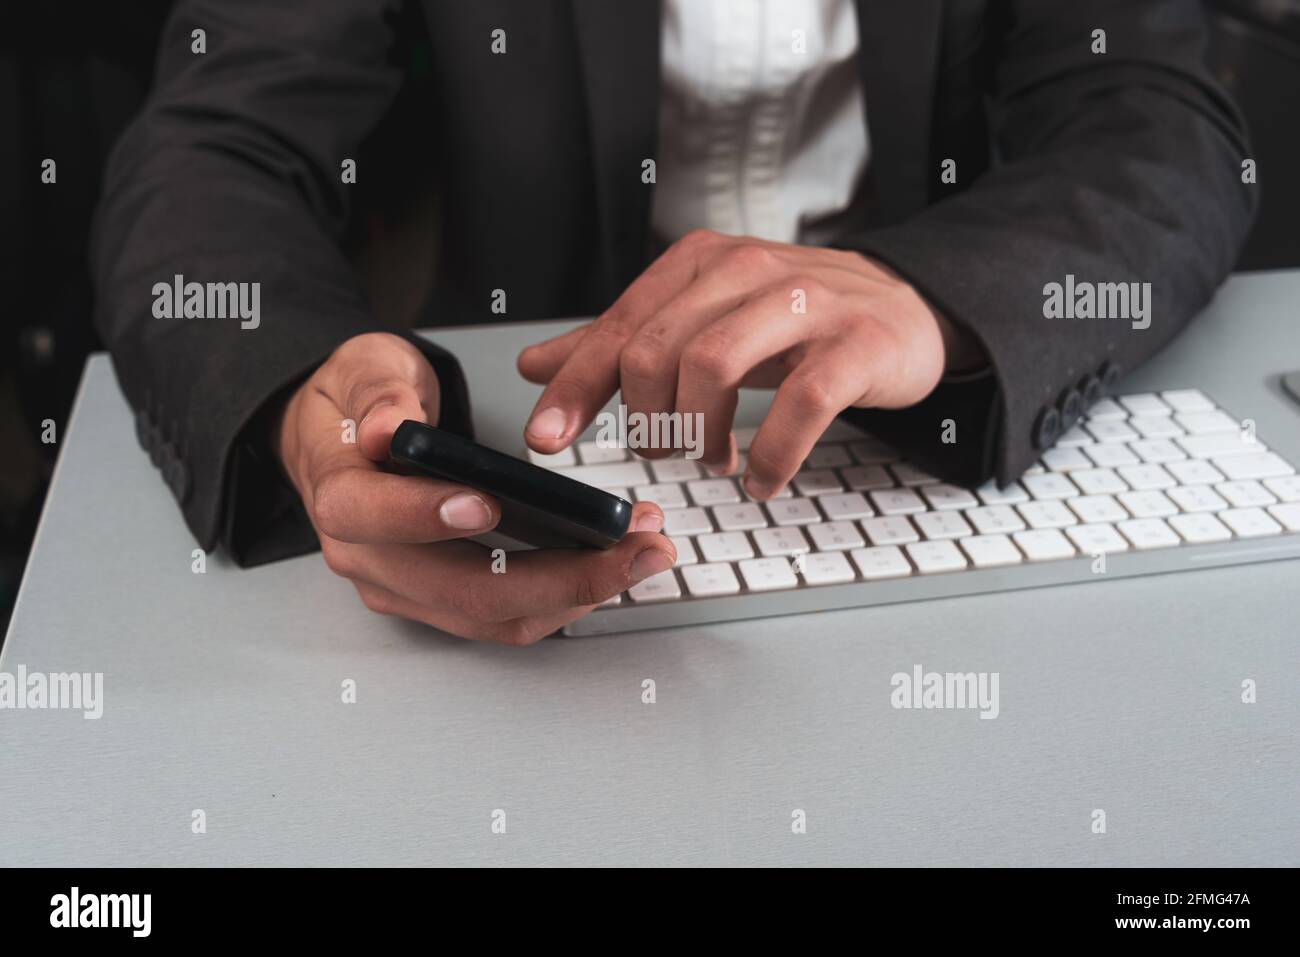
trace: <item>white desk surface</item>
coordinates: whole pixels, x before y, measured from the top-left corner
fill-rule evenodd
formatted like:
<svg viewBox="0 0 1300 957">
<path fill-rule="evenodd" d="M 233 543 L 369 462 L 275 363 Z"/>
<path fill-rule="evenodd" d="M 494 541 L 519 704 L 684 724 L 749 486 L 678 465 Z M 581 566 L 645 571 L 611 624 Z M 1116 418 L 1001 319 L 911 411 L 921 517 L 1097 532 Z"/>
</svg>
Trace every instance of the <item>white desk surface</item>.
<svg viewBox="0 0 1300 957">
<path fill-rule="evenodd" d="M 0 669 L 105 672 L 105 714 L 98 722 L 69 711 L 0 711 L 0 865 L 520 864 L 1300 865 L 1300 561 L 1284 562 L 603 638 L 552 639 L 525 650 L 474 644 L 370 613 L 316 555 L 244 572 L 214 555 L 204 576 L 191 574 L 191 541 L 171 496 L 142 451 L 105 356 L 90 360 L 8 636 Z M 1260 437 L 1295 461 L 1300 454 L 1300 410 L 1280 393 L 1277 376 L 1300 366 L 1300 271 L 1236 277 L 1182 339 L 1125 384 L 1129 388 L 1198 386 L 1257 423 Z M 544 337 L 545 327 L 506 326 L 438 332 L 471 374 L 481 436 L 513 451 L 534 390 L 512 371 L 518 346 Z M 890 676 L 921 663 L 927 670 L 999 672 L 1001 716 L 980 721 L 975 711 L 904 711 L 889 706 Z M 1244 678 L 1258 682 L 1258 703 L 1240 702 Z M 642 704 L 642 679 L 655 679 L 658 703 Z M 792 834 L 791 810 L 807 812 L 807 834 Z M 356 680 L 358 703 L 341 703 L 343 680 Z M 1091 812 L 1106 811 L 1107 834 L 1091 833 Z M 192 810 L 206 812 L 206 834 L 191 833 Z M 492 833 L 493 810 L 506 811 L 506 834 Z"/>
</svg>

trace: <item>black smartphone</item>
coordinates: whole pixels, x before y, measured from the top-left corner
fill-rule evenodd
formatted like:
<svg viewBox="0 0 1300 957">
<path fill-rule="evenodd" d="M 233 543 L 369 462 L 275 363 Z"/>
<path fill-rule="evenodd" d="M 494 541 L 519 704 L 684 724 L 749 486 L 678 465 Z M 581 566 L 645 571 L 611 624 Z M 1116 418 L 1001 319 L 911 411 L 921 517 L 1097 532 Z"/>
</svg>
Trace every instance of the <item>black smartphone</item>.
<svg viewBox="0 0 1300 957">
<path fill-rule="evenodd" d="M 502 517 L 495 530 L 514 539 L 540 548 L 611 547 L 628 532 L 633 505 L 614 495 L 489 448 L 462 437 L 413 420 L 406 420 L 396 429 L 390 444 L 389 459 L 412 470 L 483 491 L 500 502 Z"/>
</svg>

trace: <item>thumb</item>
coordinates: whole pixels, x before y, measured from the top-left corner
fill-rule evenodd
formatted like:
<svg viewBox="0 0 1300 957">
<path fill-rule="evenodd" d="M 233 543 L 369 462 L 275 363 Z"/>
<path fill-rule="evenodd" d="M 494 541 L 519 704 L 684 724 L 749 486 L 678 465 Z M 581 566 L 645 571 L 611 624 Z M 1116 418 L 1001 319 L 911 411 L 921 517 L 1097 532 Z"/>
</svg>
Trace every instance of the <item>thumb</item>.
<svg viewBox="0 0 1300 957">
<path fill-rule="evenodd" d="M 439 412 L 439 384 L 433 369 L 415 346 L 398 336 L 376 332 L 356 337 L 340 347 L 330 361 L 334 367 L 326 378 L 326 389 L 345 419 L 355 423 L 357 446 L 365 457 L 376 462 L 386 460 L 392 435 L 403 420 L 410 419 L 435 425 Z"/>
</svg>

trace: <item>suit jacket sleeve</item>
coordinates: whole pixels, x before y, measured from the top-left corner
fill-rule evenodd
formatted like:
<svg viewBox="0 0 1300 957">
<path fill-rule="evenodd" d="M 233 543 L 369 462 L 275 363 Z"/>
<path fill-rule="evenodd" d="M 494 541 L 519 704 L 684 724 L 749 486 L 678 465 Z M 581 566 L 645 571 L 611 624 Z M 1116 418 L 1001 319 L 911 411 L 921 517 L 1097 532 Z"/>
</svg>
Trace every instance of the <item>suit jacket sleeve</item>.
<svg viewBox="0 0 1300 957">
<path fill-rule="evenodd" d="M 906 222 L 846 237 L 838 245 L 872 255 L 903 274 L 935 307 L 976 335 L 991 359 L 991 376 L 942 384 L 926 402 L 899 413 L 868 413 L 862 418 L 937 473 L 963 483 L 1014 479 L 1073 422 L 1102 379 L 1106 385 L 1162 348 L 1205 303 L 1232 267 L 1253 215 L 1256 187 L 1242 182 L 1242 161 L 1250 156 L 1240 116 L 1202 66 L 1204 35 L 1199 5 L 1185 0 L 1078 2 L 1074 0 L 1018 0 L 1005 5 L 992 78 L 991 121 L 1000 163 L 963 191 L 939 201 Z M 1151 283 L 1151 327 L 1139 330 L 1123 319 L 1049 319 L 1044 316 L 1045 286 L 1070 276 L 1092 283 Z M 956 443 L 944 443 L 941 421 L 953 418 Z M 1105 29 L 1106 53 L 1092 52 L 1095 29 Z"/>
<path fill-rule="evenodd" d="M 137 434 L 180 504 L 189 527 L 204 548 L 221 543 L 241 565 L 284 557 L 314 548 L 317 540 L 265 440 L 268 411 L 346 339 L 378 328 L 338 244 L 348 216 L 348 186 L 342 182 L 342 166 L 386 111 L 400 84 L 400 72 L 389 60 L 398 0 L 313 3 L 306 0 L 185 0 L 174 9 L 162 36 L 155 89 L 142 112 L 121 139 L 111 159 L 92 236 L 91 256 L 96 285 L 96 325 L 109 349 L 120 385 L 136 415 Z M 192 282 L 260 282 L 261 324 L 245 330 L 238 319 L 154 318 L 151 288 L 178 275 Z M 465 431 L 469 421 L 463 378 L 452 356 L 417 337 L 411 337 L 427 354 L 443 382 L 443 426 Z M 205 31 L 206 52 L 194 52 L 194 30 Z"/>
</svg>

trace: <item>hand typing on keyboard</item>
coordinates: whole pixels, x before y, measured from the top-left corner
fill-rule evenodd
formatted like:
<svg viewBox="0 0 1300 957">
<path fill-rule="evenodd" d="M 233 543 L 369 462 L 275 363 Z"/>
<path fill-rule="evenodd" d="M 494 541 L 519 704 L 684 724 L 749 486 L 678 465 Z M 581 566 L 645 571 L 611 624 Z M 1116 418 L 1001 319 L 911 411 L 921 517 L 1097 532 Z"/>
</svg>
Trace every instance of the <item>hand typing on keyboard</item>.
<svg viewBox="0 0 1300 957">
<path fill-rule="evenodd" d="M 1172 554 L 1202 548 L 1193 564 L 1293 554 L 1300 527 L 1300 479 L 1293 466 L 1198 390 L 1183 389 L 1100 400 L 1025 474 L 1005 487 L 958 488 L 902 460 L 898 451 L 838 420 L 819 438 L 786 491 L 766 502 L 753 501 L 735 482 L 760 429 L 734 428 L 739 457 L 731 476 L 705 477 L 698 463 L 679 457 L 647 461 L 589 442 L 534 461 L 639 502 L 659 503 L 678 556 L 675 569 L 644 580 L 568 631 L 589 634 L 684 623 L 742 618 L 1045 583 L 1051 565 L 1058 581 L 1117 576 L 1189 566 Z"/>
<path fill-rule="evenodd" d="M 749 450 L 742 486 L 756 500 L 766 500 L 787 486 L 835 416 L 847 407 L 903 408 L 921 400 L 933 390 L 945 368 L 968 364 L 979 352 L 970 337 L 936 314 L 913 288 L 888 269 L 858 253 L 785 244 L 697 231 L 680 240 L 651 265 L 604 314 L 587 326 L 522 351 L 518 369 L 531 381 L 547 384 L 524 433 L 530 448 L 549 455 L 569 446 L 619 388 L 630 414 L 678 413 L 703 416 L 703 461 L 714 474 L 727 474 L 736 465 L 738 449 L 730 434 L 739 387 L 777 388 L 774 401 Z M 671 450 L 642 450 L 646 458 L 666 457 Z"/>
</svg>

